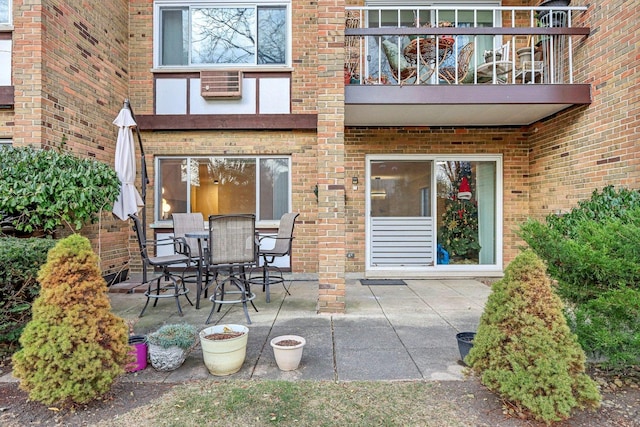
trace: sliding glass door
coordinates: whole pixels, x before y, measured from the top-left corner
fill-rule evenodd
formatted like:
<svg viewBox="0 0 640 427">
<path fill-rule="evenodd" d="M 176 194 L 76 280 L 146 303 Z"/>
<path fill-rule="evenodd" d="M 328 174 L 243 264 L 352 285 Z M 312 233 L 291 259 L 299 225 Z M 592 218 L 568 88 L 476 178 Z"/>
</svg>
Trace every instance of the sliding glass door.
<svg viewBox="0 0 640 427">
<path fill-rule="evenodd" d="M 425 156 L 421 159 L 411 156 L 370 157 L 367 162 L 368 196 L 367 246 L 368 262 L 367 268 L 371 270 L 406 268 L 416 270 L 443 270 L 478 269 L 484 266 L 500 267 L 501 249 L 501 160 L 498 156 L 450 156 Z"/>
</svg>

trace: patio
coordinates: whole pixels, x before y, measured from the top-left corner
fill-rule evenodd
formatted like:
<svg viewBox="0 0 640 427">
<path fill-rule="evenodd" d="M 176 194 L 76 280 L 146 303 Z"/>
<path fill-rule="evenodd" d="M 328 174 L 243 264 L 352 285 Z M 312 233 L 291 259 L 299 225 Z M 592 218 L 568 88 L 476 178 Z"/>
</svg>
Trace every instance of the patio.
<svg viewBox="0 0 640 427">
<path fill-rule="evenodd" d="M 475 331 L 486 300 L 490 292 L 490 287 L 476 280 L 405 280 L 407 285 L 384 285 L 362 286 L 359 280 L 347 280 L 347 314 L 321 315 L 316 313 L 318 280 L 295 276 L 293 281 L 287 281 L 291 294 L 287 296 L 282 286 L 271 286 L 271 303 L 265 303 L 265 294 L 255 286 L 257 313 L 250 307 L 251 321 L 246 359 L 241 370 L 228 378 L 304 380 L 462 380 L 463 374 L 455 334 L 462 331 Z M 173 299 L 160 300 L 156 307 L 148 307 L 143 318 L 137 319 L 146 298 L 141 293 L 131 294 L 112 292 L 110 298 L 114 312 L 128 320 L 139 319 L 135 326 L 135 334 L 146 334 L 166 323 L 188 322 L 203 330 L 211 306 L 207 300 L 198 311 L 182 298 L 184 316 L 180 318 Z M 149 366 L 145 370 L 125 375 L 125 379 L 130 381 L 175 382 L 212 378 L 204 365 L 199 344 L 179 369 L 171 372 L 159 372 Z M 278 369 L 269 342 L 271 338 L 284 334 L 297 334 L 305 337 L 307 341 L 300 367 L 296 371 L 284 372 Z M 220 313 L 215 312 L 210 325 L 232 323 L 246 324 L 241 303 L 223 307 Z M 191 289 L 190 298 L 195 302 L 195 289 Z"/>
</svg>

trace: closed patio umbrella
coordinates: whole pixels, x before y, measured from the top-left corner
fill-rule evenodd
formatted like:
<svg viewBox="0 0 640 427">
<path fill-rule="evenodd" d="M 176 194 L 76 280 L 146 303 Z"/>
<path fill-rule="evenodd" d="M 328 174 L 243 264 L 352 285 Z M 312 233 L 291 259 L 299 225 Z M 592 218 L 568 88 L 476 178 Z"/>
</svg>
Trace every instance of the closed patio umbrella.
<svg viewBox="0 0 640 427">
<path fill-rule="evenodd" d="M 128 215 L 137 213 L 144 204 L 142 199 L 135 186 L 136 166 L 135 148 L 132 129 L 136 124 L 131 112 L 128 108 L 123 108 L 113 122 L 119 128 L 118 132 L 115 157 L 115 169 L 121 182 L 121 191 L 113 207 L 113 214 L 122 220 L 128 220 Z"/>
</svg>

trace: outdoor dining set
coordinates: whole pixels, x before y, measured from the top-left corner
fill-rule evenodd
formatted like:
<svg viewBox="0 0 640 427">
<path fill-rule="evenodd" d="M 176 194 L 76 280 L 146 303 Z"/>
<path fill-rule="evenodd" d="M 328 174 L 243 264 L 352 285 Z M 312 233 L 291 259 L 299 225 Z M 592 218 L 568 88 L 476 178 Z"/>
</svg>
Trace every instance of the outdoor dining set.
<svg viewBox="0 0 640 427">
<path fill-rule="evenodd" d="M 270 286 L 281 282 L 288 294 L 281 269 L 275 265 L 275 259 L 291 255 L 294 225 L 299 213 L 286 213 L 281 217 L 277 235 L 265 235 L 260 237 L 256 229 L 255 214 L 210 215 L 207 228 L 202 213 L 174 213 L 172 217 L 174 230 L 173 237 L 161 239 L 147 239 L 145 230 L 137 215 L 130 215 L 139 245 L 143 266 L 143 279 L 141 285 L 147 287 L 145 292 L 146 302 L 139 316 L 141 318 L 153 298 L 155 307 L 159 299 L 174 298 L 179 314 L 183 315 L 180 300 L 182 296 L 193 306 L 189 293 L 188 283 L 195 283 L 196 295 L 195 308 L 200 309 L 201 299 L 207 298 L 213 303 L 206 324 L 210 322 L 216 310 L 220 311 L 223 304 L 242 304 L 247 323 L 251 324 L 247 303 L 258 311 L 253 301 L 257 296 L 251 289 L 251 285 L 262 286 L 266 302 L 270 302 Z M 171 247 L 173 253 L 166 255 L 158 255 L 158 248 Z M 154 273 L 148 278 L 147 271 Z"/>
</svg>

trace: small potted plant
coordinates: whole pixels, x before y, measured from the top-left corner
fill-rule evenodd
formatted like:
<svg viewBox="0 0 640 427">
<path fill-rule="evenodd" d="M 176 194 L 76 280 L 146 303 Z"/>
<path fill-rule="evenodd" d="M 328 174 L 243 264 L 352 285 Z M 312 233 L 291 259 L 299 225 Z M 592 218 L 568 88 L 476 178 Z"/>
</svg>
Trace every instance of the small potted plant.
<svg viewBox="0 0 640 427">
<path fill-rule="evenodd" d="M 301 360 L 303 351 L 306 341 L 303 337 L 295 335 L 284 335 L 273 338 L 270 343 L 273 349 L 276 362 L 279 368 L 284 371 L 289 371 L 297 369 Z"/>
<path fill-rule="evenodd" d="M 199 332 L 201 346 L 203 353 L 203 360 L 207 368 L 212 375 L 221 376 L 230 375 L 239 371 L 241 368 L 246 356 L 246 350 L 249 329 L 245 326 L 241 325 L 230 324 L 228 325 L 218 325 L 206 328 Z"/>
<path fill-rule="evenodd" d="M 156 331 L 148 335 L 146 339 L 148 346 L 149 357 L 151 364 L 156 370 L 163 371 L 171 371 L 176 369 L 181 366 L 190 352 L 197 343 L 198 334 L 196 329 L 193 325 L 185 324 L 169 324 L 163 326 Z"/>
</svg>

